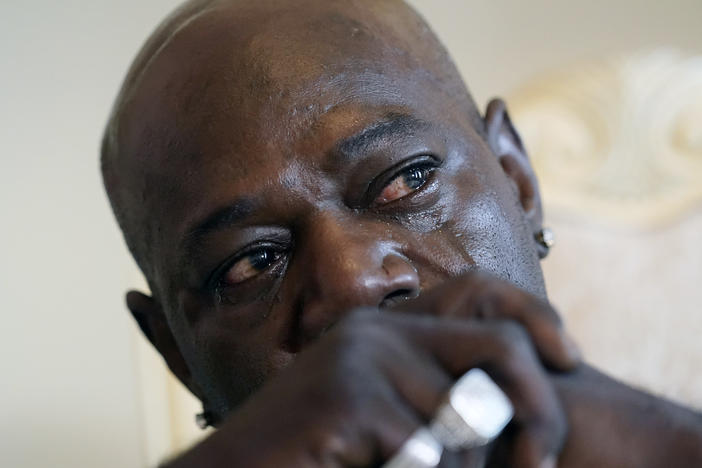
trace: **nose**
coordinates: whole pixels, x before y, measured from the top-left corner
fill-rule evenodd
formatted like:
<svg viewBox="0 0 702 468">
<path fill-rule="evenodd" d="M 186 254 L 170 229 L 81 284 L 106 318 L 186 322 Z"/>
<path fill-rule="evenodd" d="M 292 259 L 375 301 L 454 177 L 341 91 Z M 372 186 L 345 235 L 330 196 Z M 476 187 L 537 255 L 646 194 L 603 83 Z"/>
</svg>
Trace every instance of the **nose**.
<svg viewBox="0 0 702 468">
<path fill-rule="evenodd" d="M 321 213 L 308 225 L 305 247 L 299 253 L 305 279 L 300 320 L 300 331 L 304 341 L 318 336 L 350 310 L 359 307 L 385 307 L 406 298 L 416 297 L 419 293 L 420 283 L 417 271 L 402 252 L 399 244 L 391 239 L 387 224 L 380 222 L 359 222 L 351 217 L 330 213 Z"/>
</svg>

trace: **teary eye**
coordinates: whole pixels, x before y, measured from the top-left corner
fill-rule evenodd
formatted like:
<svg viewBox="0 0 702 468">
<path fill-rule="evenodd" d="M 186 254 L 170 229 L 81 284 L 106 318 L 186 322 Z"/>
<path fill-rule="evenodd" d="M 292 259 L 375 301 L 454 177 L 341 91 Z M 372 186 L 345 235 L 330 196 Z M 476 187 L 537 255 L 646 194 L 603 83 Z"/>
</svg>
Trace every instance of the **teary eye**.
<svg viewBox="0 0 702 468">
<path fill-rule="evenodd" d="M 404 169 L 393 177 L 383 188 L 372 204 L 379 205 L 386 204 L 404 197 L 416 191 L 426 184 L 431 174 L 435 170 L 435 166 L 426 162 L 422 162 L 408 167 Z"/>
<path fill-rule="evenodd" d="M 264 271 L 272 265 L 281 256 L 278 252 L 271 248 L 264 247 L 250 252 L 236 261 L 223 276 L 221 282 L 223 286 L 229 286 L 236 285 L 256 276 Z"/>
</svg>

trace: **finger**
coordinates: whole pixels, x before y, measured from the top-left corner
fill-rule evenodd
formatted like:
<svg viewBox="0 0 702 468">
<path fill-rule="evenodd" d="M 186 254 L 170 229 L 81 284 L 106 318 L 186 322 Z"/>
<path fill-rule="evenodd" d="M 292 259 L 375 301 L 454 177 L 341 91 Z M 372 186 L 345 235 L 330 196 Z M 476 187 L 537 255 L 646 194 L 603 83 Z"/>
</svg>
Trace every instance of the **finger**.
<svg viewBox="0 0 702 468">
<path fill-rule="evenodd" d="M 486 465 L 488 453 L 488 449 L 485 447 L 479 447 L 468 451 L 454 452 L 446 451 L 438 468 L 484 468 Z"/>
<path fill-rule="evenodd" d="M 561 451 L 565 440 L 567 429 L 566 420 L 561 406 L 553 387 L 546 379 L 533 379 L 533 368 L 529 370 L 530 364 L 539 367 L 535 357 L 532 353 L 532 359 L 518 360 L 508 360 L 506 366 L 508 370 L 506 376 L 505 392 L 512 398 L 514 402 L 522 398 L 521 403 L 515 403 L 515 413 L 513 425 L 517 428 L 513 441 L 510 466 L 530 468 L 550 467 Z"/>
<path fill-rule="evenodd" d="M 511 465 L 517 467 L 550 468 L 556 468 L 557 455 L 550 453 L 545 456 L 541 442 L 544 438 L 535 438 L 533 431 L 522 433 L 516 436 L 511 458 Z"/>
<path fill-rule="evenodd" d="M 372 428 L 374 443 L 369 446 L 375 447 L 375 463 L 379 465 L 385 463 L 398 453 L 415 432 L 424 426 L 424 422 L 411 407 L 396 398 L 393 397 L 381 400 L 377 400 L 367 408 L 372 419 L 368 421 Z M 351 463 L 350 466 L 360 466 Z"/>
<path fill-rule="evenodd" d="M 579 365 L 581 358 L 578 348 L 566 333 L 559 315 L 549 303 L 534 296 L 501 280 L 483 281 L 483 288 L 477 288 L 475 296 L 472 300 L 468 298 L 466 302 L 473 304 L 469 309 L 477 309 L 484 318 L 509 318 L 519 321 L 527 330 L 532 337 L 537 351 L 542 360 L 551 368 L 561 371 L 570 371 Z"/>
<path fill-rule="evenodd" d="M 557 397 L 537 359 L 527 334 L 522 327 L 512 322 L 468 322 L 461 320 L 438 320 L 432 317 L 410 320 L 407 316 L 398 318 L 399 325 L 411 340 L 418 346 L 430 353 L 455 377 L 474 367 L 482 367 L 507 394 L 514 406 L 514 422 L 519 428 L 519 448 L 525 454 L 524 463 L 515 466 L 538 467 L 534 460 L 542 461 L 552 459 L 560 452 L 565 434 L 565 419 Z"/>
<path fill-rule="evenodd" d="M 424 427 L 424 423 L 414 409 L 398 398 L 387 381 L 385 391 L 378 392 L 378 385 L 372 393 L 373 397 L 362 399 L 363 404 L 358 406 L 357 412 L 352 417 L 339 419 L 339 423 L 345 426 L 335 431 L 336 439 L 325 442 L 324 459 L 320 459 L 319 455 L 312 454 L 317 462 L 314 466 L 381 466 L 397 454 L 407 442 L 420 428 Z M 331 451 L 328 447 L 335 447 Z"/>
<path fill-rule="evenodd" d="M 392 386 L 395 396 L 411 407 L 422 421 L 429 422 L 433 416 L 435 411 L 455 380 L 432 355 L 414 346 L 402 334 L 398 333 L 393 324 L 379 317 L 377 312 L 366 313 L 356 310 L 353 317 L 345 323 L 346 332 L 362 339 L 363 353 L 372 353 L 368 360 L 375 363 L 383 378 L 387 379 Z"/>
<path fill-rule="evenodd" d="M 406 358 L 402 361 L 386 362 L 385 372 L 400 397 L 409 403 L 416 411 L 425 423 L 431 422 L 436 410 L 443 400 L 455 381 L 433 357 L 426 353 L 418 353 L 416 349 L 412 349 L 407 346 L 412 352 L 407 354 Z"/>
<path fill-rule="evenodd" d="M 438 316 L 490 319 L 512 319 L 518 321 L 528 330 L 534 341 L 538 354 L 547 366 L 558 371 L 570 371 L 579 365 L 581 358 L 578 348 L 565 332 L 559 315 L 549 304 L 502 280 L 483 273 L 473 273 L 456 279 L 439 287 L 408 303 L 402 305 L 402 311 L 418 314 L 431 313 Z"/>
</svg>

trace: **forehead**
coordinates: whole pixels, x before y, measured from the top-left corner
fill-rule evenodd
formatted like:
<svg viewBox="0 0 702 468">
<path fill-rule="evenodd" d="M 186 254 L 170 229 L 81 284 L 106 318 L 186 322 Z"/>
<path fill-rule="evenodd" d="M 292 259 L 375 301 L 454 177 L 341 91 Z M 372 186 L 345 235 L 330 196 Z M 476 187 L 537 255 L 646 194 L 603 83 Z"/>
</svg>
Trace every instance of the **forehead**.
<svg viewBox="0 0 702 468">
<path fill-rule="evenodd" d="M 400 2 L 378 0 L 362 1 L 303 0 L 294 3 L 262 0 L 257 2 L 215 2 L 213 7 L 178 21 L 179 26 L 170 28 L 162 35 L 132 84 L 132 94 L 124 107 L 120 137 L 138 145 L 141 132 L 152 138 L 155 133 L 191 131 L 188 137 L 197 136 L 218 116 L 225 116 L 233 127 L 250 130 L 252 124 L 264 123 L 270 131 L 270 114 L 276 116 L 275 123 L 282 123 L 287 116 L 287 134 L 292 120 L 300 124 L 303 117 L 311 118 L 334 105 L 335 101 L 356 99 L 360 87 L 382 99 L 392 88 L 390 82 L 415 80 L 421 75 L 426 79 L 439 80 L 437 56 L 440 48 L 422 21 Z"/>
<path fill-rule="evenodd" d="M 271 14 L 271 2 L 247 2 L 236 8 L 206 10 L 182 23 L 166 40 L 147 65 L 125 109 L 119 139 L 133 155 L 131 172 L 143 177 L 143 201 L 161 231 L 180 231 L 190 218 L 197 217 L 237 191 L 237 183 L 255 181 L 262 172 L 273 173 L 294 160 L 319 158 L 339 140 L 390 114 L 412 114 L 430 122 L 444 118 L 458 100 L 453 88 L 447 86 L 433 38 L 423 46 L 419 36 L 430 35 L 424 24 L 407 9 L 396 9 L 398 2 L 302 2 L 275 7 L 275 14 Z"/>
<path fill-rule="evenodd" d="M 397 8 L 394 14 L 381 11 L 380 5 L 395 5 L 397 2 L 334 2 L 326 0 L 322 2 L 280 2 L 283 6 L 268 6 L 226 3 L 227 8 L 201 11 L 169 32 L 144 66 L 125 114 L 131 113 L 137 129 L 149 121 L 164 127 L 169 123 L 193 125 L 217 111 L 228 111 L 228 117 L 245 116 L 248 123 L 264 112 L 287 110 L 299 115 L 321 110 L 315 107 L 329 105 L 330 90 L 334 89 L 352 100 L 354 87 L 377 87 L 380 82 L 401 79 L 410 73 L 438 79 L 438 73 L 427 58 L 437 54 L 437 44 L 430 40 L 424 44 L 421 35 L 432 35 L 410 9 Z M 167 122 L 169 117 L 182 117 L 178 122 Z M 363 8 L 348 8 L 357 3 L 361 3 Z M 144 115 L 145 106 L 154 111 Z"/>
</svg>

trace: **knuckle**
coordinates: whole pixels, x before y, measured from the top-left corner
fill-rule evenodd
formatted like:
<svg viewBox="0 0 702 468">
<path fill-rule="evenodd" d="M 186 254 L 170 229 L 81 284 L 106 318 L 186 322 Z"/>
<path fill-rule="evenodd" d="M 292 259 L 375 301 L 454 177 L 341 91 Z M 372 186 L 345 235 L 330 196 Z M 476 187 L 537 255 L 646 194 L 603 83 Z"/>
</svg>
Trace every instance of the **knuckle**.
<svg viewBox="0 0 702 468">
<path fill-rule="evenodd" d="M 558 328 L 562 328 L 563 324 L 561 316 L 551 304 L 544 300 L 535 299 L 535 307 L 539 309 L 541 315 L 553 325 Z"/>
<path fill-rule="evenodd" d="M 509 307 L 504 307 L 509 304 L 510 291 L 508 290 L 503 282 L 492 277 L 485 276 L 476 287 L 475 301 L 477 309 L 481 315 L 487 318 L 492 317 L 496 318 L 503 317 L 507 317 L 511 316 Z"/>
<path fill-rule="evenodd" d="M 494 288 L 495 279 L 484 272 L 476 272 L 469 277 L 469 281 L 463 286 L 473 288 L 474 294 L 478 297 L 485 297 L 486 294 Z"/>
<path fill-rule="evenodd" d="M 503 321 L 496 324 L 494 331 L 494 341 L 497 348 L 498 360 L 507 363 L 512 363 L 513 366 L 522 367 L 525 362 L 529 361 L 533 353 L 531 342 L 529 335 L 525 328 L 519 323 L 512 321 Z"/>
<path fill-rule="evenodd" d="M 529 335 L 523 326 L 516 322 L 512 321 L 502 321 L 496 325 L 496 334 L 498 342 L 506 349 L 512 349 L 521 347 L 529 342 Z"/>
<path fill-rule="evenodd" d="M 330 460 L 334 460 L 338 458 L 340 454 L 346 453 L 349 449 L 348 438 L 344 433 L 344 427 L 333 427 L 332 430 L 317 430 L 315 436 L 315 443 L 307 447 L 307 458 L 314 462 L 314 466 L 324 466 L 329 464 Z"/>
</svg>

